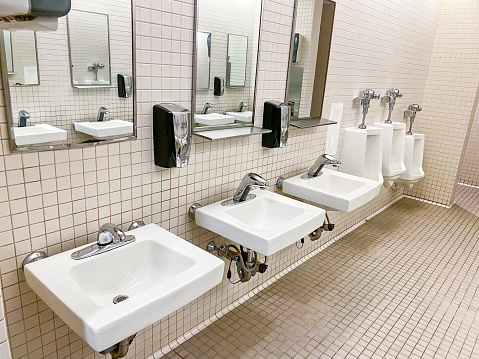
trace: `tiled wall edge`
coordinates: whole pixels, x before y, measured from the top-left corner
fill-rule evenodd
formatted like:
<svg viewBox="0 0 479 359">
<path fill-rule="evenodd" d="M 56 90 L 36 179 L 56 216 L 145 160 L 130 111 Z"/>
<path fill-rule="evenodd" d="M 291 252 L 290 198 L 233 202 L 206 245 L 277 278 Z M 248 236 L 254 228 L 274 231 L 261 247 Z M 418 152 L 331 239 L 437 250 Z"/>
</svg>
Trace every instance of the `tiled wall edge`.
<svg viewBox="0 0 479 359">
<path fill-rule="evenodd" d="M 345 230 L 327 242 L 284 269 L 268 280 L 252 290 L 215 314 L 163 347 L 152 355 L 145 359 L 157 359 L 161 358 L 214 322 L 233 310 L 281 278 L 288 273 L 327 248 L 369 220 L 385 210 L 401 199 L 404 198 L 409 198 L 446 207 L 442 205 L 410 196 L 400 195 L 373 213 L 351 227 Z"/>
<path fill-rule="evenodd" d="M 403 197 L 412 199 L 423 202 L 446 208 L 450 209 L 452 205 L 448 205 L 421 198 L 410 195 L 403 195 Z"/>
<path fill-rule="evenodd" d="M 479 186 L 477 186 L 461 182 L 458 182 L 458 184 L 464 186 L 468 187 L 475 188 L 479 189 Z"/>
<path fill-rule="evenodd" d="M 0 289 L 0 358 L 3 359 L 11 359 L 11 353 L 9 343 L 5 318 L 4 311 L 4 307 L 2 294 Z"/>
</svg>

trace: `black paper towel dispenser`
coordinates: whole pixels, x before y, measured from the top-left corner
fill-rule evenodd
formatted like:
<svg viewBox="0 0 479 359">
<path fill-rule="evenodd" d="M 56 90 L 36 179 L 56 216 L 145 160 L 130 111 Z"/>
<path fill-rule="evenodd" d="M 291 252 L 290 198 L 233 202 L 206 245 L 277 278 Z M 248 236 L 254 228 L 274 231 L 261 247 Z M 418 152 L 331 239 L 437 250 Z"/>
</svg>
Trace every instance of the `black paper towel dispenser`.
<svg viewBox="0 0 479 359">
<path fill-rule="evenodd" d="M 271 100 L 264 103 L 263 124 L 263 128 L 272 130 L 272 132 L 267 134 L 262 134 L 262 146 L 270 148 L 286 147 L 290 124 L 290 107 L 287 105 L 279 101 L 273 101 Z"/>
<path fill-rule="evenodd" d="M 188 164 L 191 147 L 192 126 L 190 112 L 185 108 L 179 105 L 171 103 L 161 103 L 154 105 L 153 111 L 153 136 L 155 164 L 158 166 L 167 168 L 180 167 L 184 167 Z"/>
</svg>

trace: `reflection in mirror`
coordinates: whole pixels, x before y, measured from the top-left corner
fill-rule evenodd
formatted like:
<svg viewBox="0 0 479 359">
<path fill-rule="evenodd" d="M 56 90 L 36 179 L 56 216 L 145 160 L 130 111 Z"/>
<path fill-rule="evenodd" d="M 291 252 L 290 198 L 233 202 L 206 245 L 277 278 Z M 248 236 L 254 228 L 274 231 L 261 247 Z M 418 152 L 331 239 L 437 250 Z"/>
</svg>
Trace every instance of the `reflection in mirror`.
<svg viewBox="0 0 479 359">
<path fill-rule="evenodd" d="M 92 2 L 88 0 L 72 0 L 72 9 L 68 17 L 58 18 L 58 31 L 36 31 L 36 39 L 39 68 L 38 74 L 40 79 L 39 86 L 6 86 L 5 95 L 9 109 L 9 124 L 11 131 L 11 147 L 15 151 L 38 150 L 68 148 L 110 141 L 133 139 L 135 134 L 135 102 L 133 56 L 132 0 L 106 0 L 99 2 Z M 17 55 L 15 51 L 16 35 L 23 31 L 14 31 L 12 35 L 14 73 L 17 73 Z M 7 67 L 2 65 L 2 77 L 5 85 Z M 2 58 L 7 55 L 6 47 L 1 46 Z M 5 44 L 5 35 L 1 34 L 0 41 Z M 72 87 L 72 80 L 78 83 Z M 94 85 L 102 82 L 106 85 Z M 23 77 L 27 73 L 22 70 Z M 34 33 L 30 32 L 32 40 Z"/>
<path fill-rule="evenodd" d="M 210 89 L 210 68 L 211 46 L 211 34 L 203 32 L 196 32 L 196 64 L 197 68 L 196 77 L 196 85 L 197 89 L 206 90 Z"/>
<path fill-rule="evenodd" d="M 196 24 L 197 58 L 195 62 L 195 95 L 194 99 L 195 119 L 195 131 L 199 131 L 219 128 L 253 126 L 253 110 L 261 8 L 261 0 L 197 0 L 196 5 L 197 19 Z M 206 51 L 205 38 L 209 35 L 210 49 L 209 67 L 206 67 Z M 208 81 L 203 79 L 208 73 Z"/>
<path fill-rule="evenodd" d="M 33 31 L 25 30 L 11 32 L 9 31 L 3 31 L 4 42 L 5 46 L 5 52 L 7 65 L 8 79 L 10 86 L 26 86 L 39 85 L 39 80 L 37 56 L 36 41 L 35 33 Z"/>
<path fill-rule="evenodd" d="M 227 66 L 226 87 L 244 87 L 246 82 L 247 60 L 248 38 L 247 36 L 228 34 L 227 62 Z"/>
<path fill-rule="evenodd" d="M 330 0 L 319 1 L 297 0 L 297 8 L 295 32 L 291 42 L 291 57 L 288 92 L 288 103 L 291 108 L 291 119 L 321 118 L 322 112 L 330 49 L 335 9 L 335 2 Z"/>
<path fill-rule="evenodd" d="M 109 34 L 109 20 L 107 14 L 95 13 L 75 10 L 71 10 L 68 16 L 68 31 L 72 81 L 74 87 L 85 85 L 95 86 L 111 84 L 110 67 Z"/>
</svg>

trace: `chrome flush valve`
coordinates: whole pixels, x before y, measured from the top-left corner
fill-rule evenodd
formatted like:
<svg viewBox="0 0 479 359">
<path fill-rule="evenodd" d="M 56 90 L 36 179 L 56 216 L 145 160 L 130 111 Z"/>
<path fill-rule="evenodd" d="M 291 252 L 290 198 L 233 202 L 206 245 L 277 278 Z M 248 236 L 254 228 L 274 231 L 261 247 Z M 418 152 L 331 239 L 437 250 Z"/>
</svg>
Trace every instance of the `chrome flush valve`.
<svg viewBox="0 0 479 359">
<path fill-rule="evenodd" d="M 403 94 L 397 89 L 389 89 L 386 96 L 381 97 L 381 102 L 384 104 L 389 104 L 389 111 L 387 120 L 385 122 L 390 124 L 391 122 L 392 124 L 391 118 L 392 112 L 394 108 L 395 104 L 397 98 L 399 98 L 403 97 Z"/>
<path fill-rule="evenodd" d="M 417 112 L 423 111 L 422 110 L 422 108 L 417 104 L 413 104 L 408 107 L 408 110 L 405 111 L 404 114 L 406 117 L 410 117 L 410 124 L 409 131 L 405 134 L 409 135 L 412 135 L 412 128 Z"/>
<path fill-rule="evenodd" d="M 380 95 L 376 93 L 371 89 L 368 89 L 361 91 L 360 96 L 355 98 L 353 102 L 355 106 L 363 106 L 363 114 L 362 123 L 357 127 L 364 130 L 366 127 L 365 122 L 367 113 L 370 106 L 370 100 L 373 99 L 379 99 Z"/>
</svg>

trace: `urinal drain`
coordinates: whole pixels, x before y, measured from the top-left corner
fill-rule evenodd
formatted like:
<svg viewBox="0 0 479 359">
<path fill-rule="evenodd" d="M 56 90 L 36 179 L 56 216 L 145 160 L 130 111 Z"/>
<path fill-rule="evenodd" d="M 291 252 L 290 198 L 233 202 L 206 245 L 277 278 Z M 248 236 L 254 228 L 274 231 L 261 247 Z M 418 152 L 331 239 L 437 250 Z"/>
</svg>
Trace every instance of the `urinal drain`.
<svg viewBox="0 0 479 359">
<path fill-rule="evenodd" d="M 119 295 L 114 298 L 113 299 L 113 303 L 116 304 L 121 302 L 129 298 L 127 295 Z"/>
</svg>

